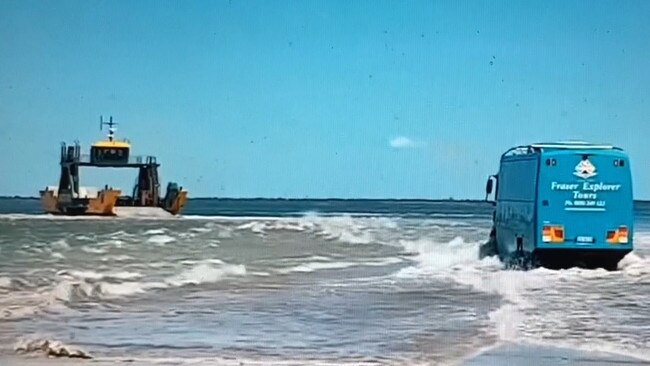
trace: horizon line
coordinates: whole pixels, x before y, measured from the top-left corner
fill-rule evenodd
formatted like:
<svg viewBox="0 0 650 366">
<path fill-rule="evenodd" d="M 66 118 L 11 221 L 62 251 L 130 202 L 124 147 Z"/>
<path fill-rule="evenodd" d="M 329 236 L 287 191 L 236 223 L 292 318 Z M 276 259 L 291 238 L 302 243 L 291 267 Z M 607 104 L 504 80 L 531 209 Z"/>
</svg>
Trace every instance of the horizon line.
<svg viewBox="0 0 650 366">
<path fill-rule="evenodd" d="M 305 197 L 301 198 L 295 197 L 227 197 L 205 196 L 203 197 L 188 197 L 188 201 L 197 200 L 257 200 L 280 201 L 357 201 L 392 201 L 437 202 L 478 202 L 489 203 L 493 202 L 482 199 L 470 198 L 455 198 L 451 197 L 447 198 L 362 198 L 353 198 L 331 197 L 327 198 L 317 197 Z M 0 199 L 40 200 L 40 197 L 34 196 L 26 196 L 14 195 L 8 196 L 0 195 Z M 650 202 L 650 198 L 646 199 L 634 198 L 633 202 Z"/>
<path fill-rule="evenodd" d="M 188 197 L 188 200 L 375 200 L 373 201 L 381 200 L 388 201 L 386 200 L 403 201 L 485 201 L 481 199 L 463 198 L 452 198 L 454 197 L 446 198 L 370 198 L 366 197 L 356 198 L 334 197 L 264 197 L 260 196 L 256 197 L 237 197 L 203 196 L 196 197 Z M 41 199 L 37 196 L 5 195 L 4 195 L 0 195 L 0 199 Z"/>
</svg>

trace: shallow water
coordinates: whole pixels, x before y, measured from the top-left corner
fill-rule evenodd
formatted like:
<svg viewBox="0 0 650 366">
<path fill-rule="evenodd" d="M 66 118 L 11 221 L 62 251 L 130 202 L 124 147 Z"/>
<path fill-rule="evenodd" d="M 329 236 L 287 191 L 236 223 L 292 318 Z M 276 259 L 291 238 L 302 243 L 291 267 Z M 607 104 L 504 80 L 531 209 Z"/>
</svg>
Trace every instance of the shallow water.
<svg viewBox="0 0 650 366">
<path fill-rule="evenodd" d="M 268 363 L 294 361 L 298 363 L 397 363 L 454 364 L 484 348 L 509 341 L 614 351 L 646 358 L 650 351 L 650 315 L 645 308 L 650 301 L 650 222 L 645 207 L 637 208 L 636 250 L 620 263 L 621 272 L 573 269 L 557 271 L 542 269 L 525 272 L 503 270 L 500 262 L 493 258 L 478 260 L 478 244 L 487 237 L 491 212 L 483 206 L 461 203 L 422 207 L 416 216 L 397 209 L 390 214 L 390 203 L 381 206 L 381 212 L 360 213 L 356 206 L 349 215 L 343 202 L 326 214 L 299 214 L 313 209 L 280 210 L 284 217 L 270 217 L 266 211 L 226 217 L 202 207 L 181 218 L 73 219 L 28 213 L 0 214 L 0 354 L 14 355 L 16 345 L 31 339 L 55 340 L 84 350 L 100 360 L 165 360 L 175 363 L 209 360 Z"/>
</svg>

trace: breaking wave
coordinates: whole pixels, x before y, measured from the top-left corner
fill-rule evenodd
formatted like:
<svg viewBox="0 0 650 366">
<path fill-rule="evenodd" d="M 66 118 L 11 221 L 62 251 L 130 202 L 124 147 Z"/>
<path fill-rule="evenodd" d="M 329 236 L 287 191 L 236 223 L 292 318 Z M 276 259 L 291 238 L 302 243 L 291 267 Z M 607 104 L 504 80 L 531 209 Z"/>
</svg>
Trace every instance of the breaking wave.
<svg viewBox="0 0 650 366">
<path fill-rule="evenodd" d="M 308 273 L 322 270 L 341 269 L 359 266 L 359 267 L 368 266 L 383 266 L 400 263 L 403 261 L 399 258 L 385 258 L 387 259 L 373 261 L 353 262 L 338 262 L 316 261 L 311 262 L 288 268 L 278 270 L 279 273 L 287 274 L 288 273 Z"/>
<path fill-rule="evenodd" d="M 123 271 L 102 273 L 88 270 L 59 270 L 55 276 L 56 282 L 50 285 L 39 287 L 29 283 L 6 277 L 0 277 L 0 307 L 4 309 L 0 313 L 0 319 L 21 319 L 39 313 L 44 310 L 55 311 L 63 305 L 83 301 L 100 301 L 104 299 L 116 299 L 145 293 L 152 290 L 159 290 L 190 285 L 198 285 L 217 282 L 232 277 L 246 275 L 246 269 L 244 265 L 229 264 L 217 259 L 211 259 L 202 261 L 197 261 L 192 267 L 181 270 L 178 274 L 168 276 L 157 280 L 141 281 L 145 276 L 138 272 Z"/>
<path fill-rule="evenodd" d="M 270 218 L 247 220 L 240 218 L 230 220 L 245 222 L 236 226 L 237 230 L 247 230 L 253 233 L 264 236 L 273 231 L 289 231 L 310 233 L 329 241 L 338 241 L 353 244 L 371 244 L 376 243 L 385 244 L 391 241 L 395 236 L 394 232 L 398 229 L 397 218 L 379 217 L 356 217 L 348 215 L 338 216 L 324 216 L 308 215 L 303 217 L 287 218 Z"/>
<path fill-rule="evenodd" d="M 184 271 L 178 275 L 170 278 L 164 282 L 172 286 L 181 286 L 190 284 L 197 285 L 204 283 L 210 283 L 217 282 L 228 276 L 242 276 L 246 274 L 246 268 L 242 265 L 232 265 L 226 264 L 220 261 L 219 266 L 215 267 L 213 263 L 208 261 L 207 263 L 201 263 L 196 265 L 190 269 Z"/>
<path fill-rule="evenodd" d="M 124 272 L 101 274 L 89 271 L 75 271 L 69 272 L 79 281 L 66 281 L 59 283 L 57 295 L 58 300 L 71 301 L 76 297 L 100 297 L 111 298 L 128 296 L 146 292 L 153 289 L 163 289 L 173 287 L 179 287 L 187 285 L 198 285 L 206 283 L 214 283 L 231 276 L 246 276 L 246 266 L 228 264 L 218 260 L 206 260 L 200 262 L 176 275 L 170 276 L 159 281 L 137 282 L 132 281 L 116 283 L 102 281 L 111 279 L 124 280 L 131 280 L 142 277 L 141 273 Z"/>
<path fill-rule="evenodd" d="M 472 265 L 457 267 L 457 271 L 448 275 L 449 279 L 469 287 L 476 291 L 500 295 L 502 299 L 500 306 L 488 314 L 494 332 L 500 342 L 522 342 L 550 346 L 564 346 L 585 351 L 604 351 L 650 360 L 647 355 L 650 345 L 641 335 L 632 337 L 628 330 L 614 322 L 608 308 L 634 303 L 641 294 L 636 294 L 632 284 L 650 280 L 649 261 L 632 252 L 619 263 L 620 272 L 610 272 L 603 269 L 592 270 L 577 268 L 554 270 L 539 268 L 527 271 L 505 270 L 497 258 L 486 258 Z M 584 287 L 593 287 L 593 296 L 585 295 Z M 601 293 L 617 293 L 614 298 L 600 296 Z"/>
<path fill-rule="evenodd" d="M 148 238 L 146 242 L 158 245 L 164 245 L 168 243 L 176 241 L 176 239 L 168 235 L 167 235 L 162 234 L 154 235 Z"/>
<path fill-rule="evenodd" d="M 447 270 L 457 265 L 475 263 L 478 259 L 478 242 L 467 242 L 461 237 L 456 237 L 448 242 L 440 242 L 433 239 L 426 238 L 422 238 L 415 240 L 400 240 L 399 243 L 417 264 L 401 269 L 395 276 L 399 278 L 406 278 L 422 276 L 429 276 L 437 273 L 443 270 Z"/>
<path fill-rule="evenodd" d="M 524 342 L 542 345 L 558 346 L 557 338 L 562 338 L 561 345 L 585 351 L 601 350 L 649 360 L 650 343 L 640 335 L 631 336 L 630 331 L 615 321 L 610 322 L 602 320 L 612 318 L 603 307 L 629 306 L 643 296 L 638 285 L 650 283 L 650 259 L 636 252 L 631 253 L 618 263 L 619 271 L 611 272 L 601 269 L 592 270 L 577 268 L 554 270 L 539 268 L 527 271 L 505 270 L 503 265 L 496 257 L 478 258 L 478 247 L 481 242 L 468 242 L 462 237 L 457 237 L 447 242 L 425 237 L 413 240 L 398 240 L 400 244 L 413 261 L 413 265 L 401 269 L 393 275 L 398 279 L 408 279 L 419 278 L 432 281 L 447 280 L 469 287 L 474 291 L 497 295 L 502 299 L 497 308 L 489 312 L 488 317 L 492 330 L 499 342 Z M 650 237 L 641 233 L 637 239 L 643 251 L 649 241 Z M 583 289 L 586 285 L 594 287 L 594 296 L 585 297 Z M 600 299 L 600 293 L 618 293 L 615 298 Z M 650 315 L 643 321 L 650 322 Z M 615 325 L 621 329 L 612 329 Z"/>
</svg>

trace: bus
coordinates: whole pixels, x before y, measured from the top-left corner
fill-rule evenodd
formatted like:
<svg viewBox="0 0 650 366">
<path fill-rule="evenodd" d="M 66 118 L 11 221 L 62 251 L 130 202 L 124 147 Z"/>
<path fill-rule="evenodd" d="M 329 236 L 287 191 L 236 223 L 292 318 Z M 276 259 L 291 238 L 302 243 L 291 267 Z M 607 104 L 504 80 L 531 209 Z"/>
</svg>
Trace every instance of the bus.
<svg viewBox="0 0 650 366">
<path fill-rule="evenodd" d="M 555 143 L 540 143 L 514 147 L 502 154 L 498 174 L 489 176 L 486 186 L 486 199 L 494 205 L 493 224 L 489 240 L 481 248 L 481 257 L 497 255 L 505 264 L 528 267 L 565 268 L 574 266 L 615 270 L 620 260 L 633 250 L 633 197 L 631 171 L 628 155 L 621 148 L 606 144 L 594 144 L 583 142 L 559 142 Z"/>
</svg>

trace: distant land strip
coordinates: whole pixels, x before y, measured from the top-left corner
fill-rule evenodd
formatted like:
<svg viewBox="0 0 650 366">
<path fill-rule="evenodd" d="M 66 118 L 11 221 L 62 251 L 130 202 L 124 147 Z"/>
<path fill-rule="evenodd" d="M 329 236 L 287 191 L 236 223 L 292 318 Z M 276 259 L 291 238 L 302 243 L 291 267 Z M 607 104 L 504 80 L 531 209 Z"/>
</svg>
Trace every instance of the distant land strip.
<svg viewBox="0 0 650 366">
<path fill-rule="evenodd" d="M 210 200 L 221 201 L 331 201 L 384 202 L 435 202 L 442 203 L 446 202 L 463 203 L 486 203 L 487 201 L 480 199 L 458 199 L 454 198 L 440 199 L 406 198 L 288 198 L 278 197 L 274 198 L 258 197 L 189 197 L 189 200 L 194 201 Z M 21 196 L 17 195 L 11 196 L 4 196 L 0 195 L 0 200 L 8 200 L 12 199 L 17 200 L 38 200 L 41 198 L 34 196 Z M 650 199 L 635 199 L 634 203 L 649 203 Z"/>
</svg>

